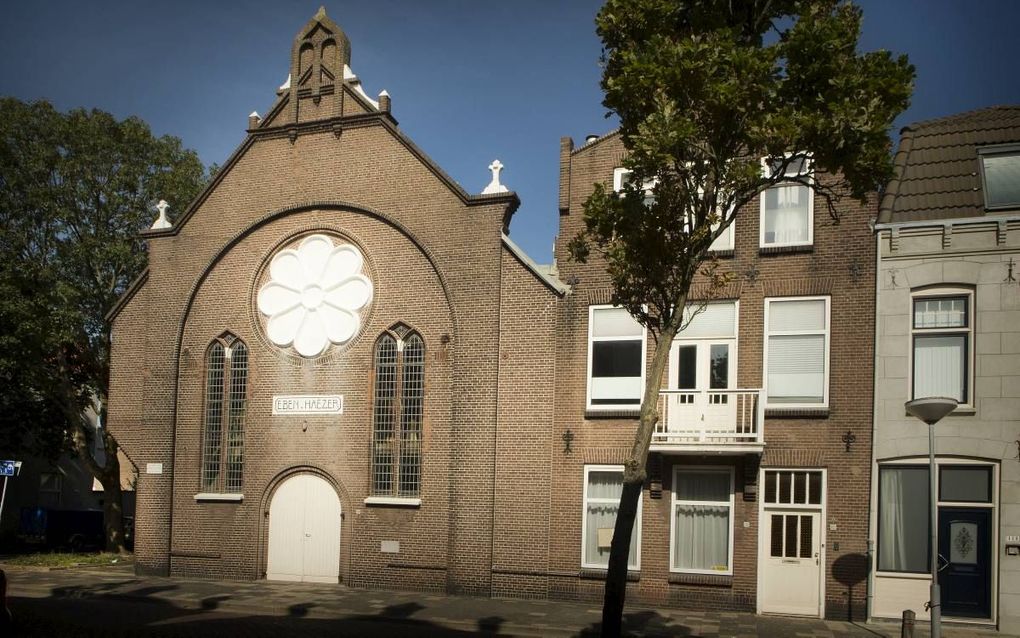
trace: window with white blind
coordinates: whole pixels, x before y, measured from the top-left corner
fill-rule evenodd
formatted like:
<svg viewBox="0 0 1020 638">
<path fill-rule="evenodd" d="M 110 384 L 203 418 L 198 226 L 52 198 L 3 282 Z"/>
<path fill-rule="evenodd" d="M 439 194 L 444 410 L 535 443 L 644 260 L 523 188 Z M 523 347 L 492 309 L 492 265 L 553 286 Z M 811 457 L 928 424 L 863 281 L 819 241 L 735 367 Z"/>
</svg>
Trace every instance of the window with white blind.
<svg viewBox="0 0 1020 638">
<path fill-rule="evenodd" d="M 603 569 L 608 568 L 609 556 L 623 484 L 623 466 L 603 465 L 591 465 L 584 468 L 584 483 L 582 531 L 582 568 Z M 636 570 L 640 569 L 640 546 L 642 506 L 639 500 L 630 546 L 627 569 Z"/>
<path fill-rule="evenodd" d="M 776 408 L 824 408 L 828 406 L 830 318 L 830 297 L 765 299 L 766 346 L 765 351 L 765 376 L 766 406 Z"/>
<path fill-rule="evenodd" d="M 674 473 L 672 500 L 670 570 L 676 572 L 723 574 L 732 574 L 733 477 L 733 468 L 676 467 Z"/>
<path fill-rule="evenodd" d="M 709 338 L 714 337 L 736 337 L 737 331 L 737 301 L 723 301 L 700 304 L 688 304 L 685 308 L 683 322 L 683 330 L 678 334 L 677 339 Z"/>
<path fill-rule="evenodd" d="M 588 393 L 587 408 L 593 410 L 624 409 L 639 409 L 643 390 L 646 352 L 646 331 L 624 308 L 609 306 L 592 306 L 589 310 Z"/>
<path fill-rule="evenodd" d="M 912 398 L 945 397 L 956 399 L 960 404 L 970 404 L 970 353 L 972 349 L 972 293 L 965 289 L 944 288 L 923 290 L 914 294 L 912 300 Z"/>
<path fill-rule="evenodd" d="M 810 245 L 813 241 L 813 191 L 810 186 L 792 181 L 774 186 L 764 191 L 761 196 L 760 247 Z M 810 161 L 803 159 L 793 160 L 787 167 L 784 176 L 791 178 L 799 177 L 810 183 L 812 179 Z M 765 164 L 763 168 L 768 175 L 772 175 L 779 167 Z"/>
</svg>

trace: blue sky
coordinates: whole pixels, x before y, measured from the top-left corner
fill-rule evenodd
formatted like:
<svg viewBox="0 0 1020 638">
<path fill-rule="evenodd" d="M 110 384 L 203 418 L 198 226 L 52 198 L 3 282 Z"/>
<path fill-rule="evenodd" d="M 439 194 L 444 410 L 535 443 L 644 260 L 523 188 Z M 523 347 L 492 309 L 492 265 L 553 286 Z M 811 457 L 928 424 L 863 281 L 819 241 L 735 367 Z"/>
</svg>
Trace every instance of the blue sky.
<svg viewBox="0 0 1020 638">
<path fill-rule="evenodd" d="M 579 144 L 586 134 L 609 131 L 598 85 L 600 43 L 594 33 L 593 19 L 600 0 L 516 0 L 496 3 L 467 0 L 379 0 L 360 2 L 333 0 L 325 7 L 352 40 L 352 66 L 371 96 L 386 88 L 393 98 L 393 112 L 405 132 L 469 192 L 479 193 L 489 180 L 487 165 L 496 157 L 504 164 L 503 180 L 523 201 L 510 230 L 515 240 L 538 261 L 548 261 L 557 223 L 558 140 L 568 134 Z M 0 11 L 0 93 L 27 100 L 48 99 L 61 109 L 81 107 L 105 109 L 120 117 L 139 115 L 159 134 L 177 135 L 207 163 L 222 163 L 242 140 L 250 111 L 265 113 L 288 72 L 290 44 L 297 30 L 316 12 L 318 2 L 252 0 L 240 2 L 177 0 L 170 2 L 51 0 L 43 4 L 6 1 Z M 865 16 L 862 50 L 881 48 L 908 54 L 919 71 L 912 107 L 896 121 L 896 129 L 907 123 L 994 104 L 1020 103 L 1020 71 L 1015 48 L 1015 26 L 1020 23 L 1020 3 L 1016 0 L 860 0 Z"/>
</svg>

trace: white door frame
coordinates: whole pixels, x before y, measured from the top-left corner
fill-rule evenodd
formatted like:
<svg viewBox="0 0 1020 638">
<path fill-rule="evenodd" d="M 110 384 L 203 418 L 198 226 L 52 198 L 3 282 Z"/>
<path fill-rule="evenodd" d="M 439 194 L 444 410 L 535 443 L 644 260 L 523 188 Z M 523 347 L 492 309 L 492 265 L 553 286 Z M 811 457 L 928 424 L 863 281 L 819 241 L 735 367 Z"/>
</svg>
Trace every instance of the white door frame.
<svg viewBox="0 0 1020 638">
<path fill-rule="evenodd" d="M 300 582 L 336 583 L 340 582 L 340 568 L 339 559 L 342 554 L 343 505 L 338 492 L 330 480 L 316 472 L 303 471 L 290 474 L 279 481 L 273 488 L 265 510 L 269 515 L 266 520 L 266 566 L 265 579 L 270 580 Z M 273 522 L 272 512 L 274 503 L 284 486 L 291 482 L 296 486 L 301 482 L 310 480 L 315 484 L 323 484 L 327 489 L 322 490 L 336 499 L 336 515 L 335 546 L 337 562 L 335 566 L 336 571 L 335 578 L 331 572 L 328 576 L 308 574 L 305 569 L 305 563 L 307 559 L 307 550 L 301 537 L 300 565 L 299 574 L 271 573 L 272 560 Z M 301 522 L 289 521 L 291 525 L 298 524 L 301 532 L 299 536 L 308 537 L 307 511 L 310 507 L 307 488 L 302 491 L 302 518 Z"/>
<path fill-rule="evenodd" d="M 772 506 L 776 509 L 798 510 L 820 513 L 819 552 L 819 607 L 817 617 L 821 619 L 825 618 L 826 588 L 825 590 L 827 565 L 826 561 L 827 509 L 827 468 L 785 467 L 760 467 L 758 479 L 758 533 L 756 614 L 763 615 L 763 595 L 764 575 L 763 562 L 768 546 L 764 535 L 766 506 L 764 488 L 766 471 L 798 471 L 821 472 L 821 497 L 819 505 L 801 505 L 779 504 Z"/>
</svg>

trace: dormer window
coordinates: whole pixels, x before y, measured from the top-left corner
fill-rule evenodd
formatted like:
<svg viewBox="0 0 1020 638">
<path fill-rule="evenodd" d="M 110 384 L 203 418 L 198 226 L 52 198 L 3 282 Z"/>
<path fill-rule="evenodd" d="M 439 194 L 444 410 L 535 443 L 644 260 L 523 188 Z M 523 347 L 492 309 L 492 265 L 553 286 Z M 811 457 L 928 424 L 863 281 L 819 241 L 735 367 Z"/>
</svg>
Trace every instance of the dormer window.
<svg viewBox="0 0 1020 638">
<path fill-rule="evenodd" d="M 978 150 L 982 174 L 985 208 L 990 210 L 999 209 L 1020 208 L 1020 145 L 991 146 Z"/>
</svg>

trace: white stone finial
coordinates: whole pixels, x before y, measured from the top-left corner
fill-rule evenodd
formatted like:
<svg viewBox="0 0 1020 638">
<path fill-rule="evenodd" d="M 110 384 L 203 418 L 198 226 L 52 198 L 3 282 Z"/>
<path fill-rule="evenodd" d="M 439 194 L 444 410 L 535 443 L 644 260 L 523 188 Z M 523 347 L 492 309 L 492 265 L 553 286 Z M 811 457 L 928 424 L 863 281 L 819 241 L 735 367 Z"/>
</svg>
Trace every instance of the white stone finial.
<svg viewBox="0 0 1020 638">
<path fill-rule="evenodd" d="M 508 192 L 509 190 L 506 186 L 500 183 L 500 172 L 504 167 L 498 159 L 495 159 L 488 167 L 492 174 L 492 181 L 483 189 L 482 194 L 491 194 Z"/>
<path fill-rule="evenodd" d="M 164 200 L 161 199 L 155 207 L 159 212 L 159 216 L 150 228 L 154 230 L 167 229 L 173 226 L 167 218 L 166 212 L 169 208 L 169 204 Z"/>
</svg>

